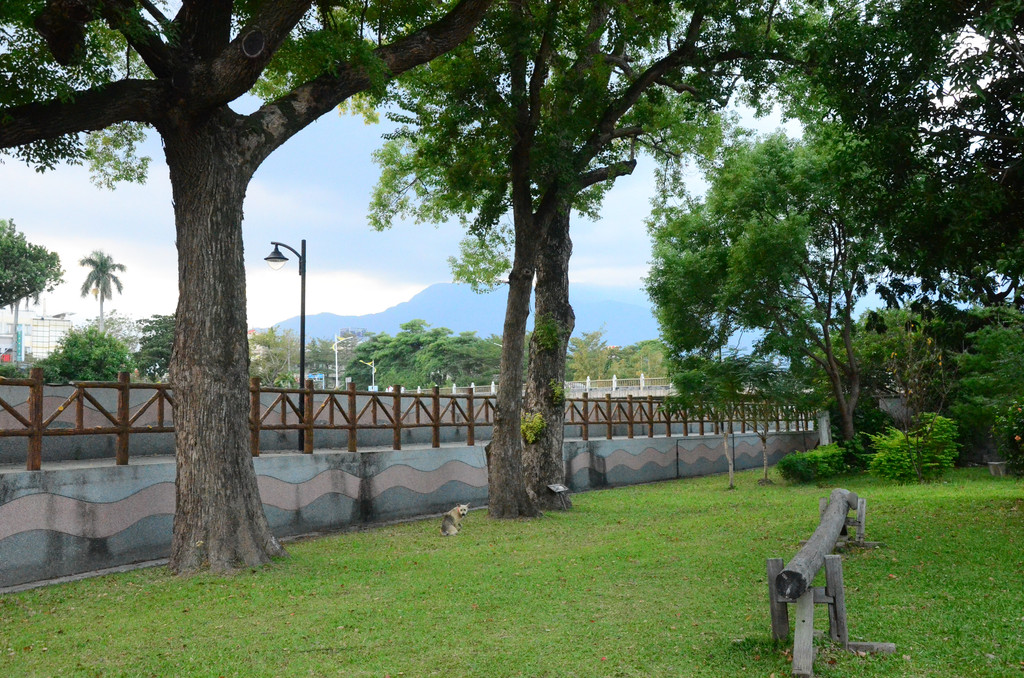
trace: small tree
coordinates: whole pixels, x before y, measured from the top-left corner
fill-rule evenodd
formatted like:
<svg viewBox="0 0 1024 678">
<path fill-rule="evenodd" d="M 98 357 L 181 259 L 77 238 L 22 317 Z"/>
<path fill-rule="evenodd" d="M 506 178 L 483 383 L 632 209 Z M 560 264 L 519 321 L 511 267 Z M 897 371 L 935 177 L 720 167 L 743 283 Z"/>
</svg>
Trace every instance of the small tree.
<svg viewBox="0 0 1024 678">
<path fill-rule="evenodd" d="M 36 365 L 44 369 L 44 377 L 48 382 L 63 383 L 74 381 L 115 381 L 119 371 L 131 371 L 136 367 L 131 354 L 123 342 L 92 327 L 88 327 L 83 330 L 71 330 L 61 340 L 56 351 Z"/>
<path fill-rule="evenodd" d="M 259 377 L 264 384 L 279 387 L 293 387 L 297 386 L 293 365 L 298 365 L 291 360 L 298 352 L 298 341 L 294 331 L 289 329 L 280 330 L 275 326 L 261 332 L 256 332 L 249 335 L 250 369 L 250 377 Z"/>
<path fill-rule="evenodd" d="M 135 355 L 135 361 L 140 371 L 146 378 L 156 381 L 164 379 L 168 373 L 173 345 L 175 319 L 173 315 L 155 315 L 138 322 L 139 331 L 138 350 Z"/>
</svg>

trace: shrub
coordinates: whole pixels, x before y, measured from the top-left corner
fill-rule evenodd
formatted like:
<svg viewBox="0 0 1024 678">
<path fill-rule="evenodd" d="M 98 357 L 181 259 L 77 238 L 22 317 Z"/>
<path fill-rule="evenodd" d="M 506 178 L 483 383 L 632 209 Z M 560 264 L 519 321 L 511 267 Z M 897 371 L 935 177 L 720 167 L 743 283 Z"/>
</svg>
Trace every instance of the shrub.
<svg viewBox="0 0 1024 678">
<path fill-rule="evenodd" d="M 1007 462 L 1007 466 L 1011 473 L 1018 476 L 1024 475 L 1024 398 L 1013 401 L 1004 413 L 997 417 L 994 429 L 999 451 Z"/>
<path fill-rule="evenodd" d="M 869 465 L 869 470 L 873 475 L 900 483 L 923 482 L 940 479 L 953 466 L 958 454 L 957 423 L 951 419 L 932 413 L 923 413 L 916 428 L 907 434 L 890 426 L 884 434 L 870 436 L 876 452 Z"/>
<path fill-rule="evenodd" d="M 807 452 L 800 452 L 786 456 L 778 462 L 777 468 L 784 479 L 794 482 L 810 482 L 838 475 L 846 470 L 843 448 L 836 443 L 832 443 Z"/>
<path fill-rule="evenodd" d="M 45 380 L 50 383 L 66 383 L 72 381 L 115 381 L 119 371 L 132 371 L 135 365 L 127 346 L 121 341 L 107 334 L 99 332 L 95 327 L 89 327 L 83 330 L 70 330 L 60 342 L 56 351 L 46 358 L 36 363 L 36 366 L 43 368 Z"/>
</svg>

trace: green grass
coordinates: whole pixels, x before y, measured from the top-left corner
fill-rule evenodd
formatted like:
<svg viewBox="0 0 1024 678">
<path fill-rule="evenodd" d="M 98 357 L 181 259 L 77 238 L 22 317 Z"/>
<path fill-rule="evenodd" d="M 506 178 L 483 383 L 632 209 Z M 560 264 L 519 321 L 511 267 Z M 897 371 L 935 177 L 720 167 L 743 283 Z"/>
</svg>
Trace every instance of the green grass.
<svg viewBox="0 0 1024 678">
<path fill-rule="evenodd" d="M 440 538 L 436 519 L 289 544 L 290 558 L 231 577 L 174 578 L 162 567 L 0 596 L 0 675 L 7 676 L 624 676 L 788 676 L 788 647 L 771 643 L 765 568 L 766 557 L 790 558 L 816 525 L 818 500 L 829 489 L 785 484 L 758 486 L 758 472 L 738 474 L 738 489 L 729 493 L 721 476 L 576 495 L 574 510 L 533 521 L 492 522 L 482 511 L 470 513 L 458 537 Z M 835 650 L 822 640 L 814 670 L 818 676 L 1024 676 L 1024 487 L 1014 480 L 989 477 L 985 471 L 967 469 L 933 485 L 900 487 L 857 476 L 837 481 L 868 499 L 867 537 L 886 542 L 886 548 L 844 554 L 844 572 L 851 639 L 896 642 L 896 655 L 859 657 Z M 823 607 L 817 608 L 818 627 L 825 628 Z"/>
</svg>

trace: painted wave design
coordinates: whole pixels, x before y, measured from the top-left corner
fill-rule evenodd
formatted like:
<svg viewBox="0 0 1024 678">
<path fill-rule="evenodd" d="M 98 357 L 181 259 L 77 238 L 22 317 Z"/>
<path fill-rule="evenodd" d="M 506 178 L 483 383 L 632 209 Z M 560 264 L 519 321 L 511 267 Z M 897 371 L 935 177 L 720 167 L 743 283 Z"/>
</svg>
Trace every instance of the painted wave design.
<svg viewBox="0 0 1024 678">
<path fill-rule="evenodd" d="M 605 458 L 605 464 L 606 472 L 622 465 L 634 471 L 639 471 L 645 466 L 652 463 L 662 467 L 666 467 L 675 463 L 675 453 L 674 449 L 665 452 L 649 447 L 643 450 L 640 454 L 634 455 L 622 449 L 616 450 Z"/>
<path fill-rule="evenodd" d="M 297 511 L 311 504 L 326 494 L 340 494 L 353 499 L 358 498 L 360 482 L 358 477 L 340 470 L 327 470 L 302 483 L 290 483 L 271 476 L 262 475 L 258 476 L 258 486 L 263 504 L 287 511 Z"/>
<path fill-rule="evenodd" d="M 0 506 L 0 541 L 16 534 L 36 530 L 52 531 L 79 537 L 95 539 L 107 538 L 122 532 L 140 520 L 156 515 L 173 515 L 175 510 L 175 489 L 173 483 L 158 483 L 118 501 L 105 503 L 90 502 L 52 494 L 36 494 L 22 497 Z"/>
<path fill-rule="evenodd" d="M 390 467 L 373 477 L 371 494 L 374 499 L 392 488 L 402 487 L 420 494 L 431 494 L 437 491 L 445 484 L 454 480 L 473 487 L 483 487 L 488 485 L 486 468 L 479 468 L 460 461 L 451 461 L 432 471 L 426 472 L 401 464 Z"/>
</svg>

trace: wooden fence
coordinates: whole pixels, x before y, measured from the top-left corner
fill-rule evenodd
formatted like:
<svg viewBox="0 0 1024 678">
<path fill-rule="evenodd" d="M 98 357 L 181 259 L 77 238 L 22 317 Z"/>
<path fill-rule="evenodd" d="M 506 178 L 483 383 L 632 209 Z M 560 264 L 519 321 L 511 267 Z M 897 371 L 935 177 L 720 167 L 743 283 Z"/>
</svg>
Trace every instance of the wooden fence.
<svg viewBox="0 0 1024 678">
<path fill-rule="evenodd" d="M 251 454 L 259 456 L 260 431 L 302 431 L 304 453 L 313 453 L 317 431 L 341 430 L 347 432 L 347 450 L 358 451 L 360 431 L 391 430 L 393 449 L 402 449 L 402 431 L 425 428 L 431 430 L 431 447 L 440 447 L 442 429 L 465 429 L 465 445 L 476 445 L 477 428 L 493 426 L 495 396 L 469 393 L 449 394 L 435 386 L 428 394 L 405 391 L 397 386 L 389 392 L 357 391 L 352 383 L 347 390 L 314 389 L 311 379 L 304 388 L 263 387 L 257 377 L 250 381 Z M 29 391 L 25 400 L 12 403 L 0 396 L 0 437 L 27 437 L 26 470 L 40 470 L 44 437 L 112 434 L 116 436 L 116 464 L 128 464 L 131 435 L 173 432 L 174 394 L 170 384 L 130 383 L 128 373 L 120 373 L 117 382 L 77 382 L 71 385 L 72 391 L 56 408 L 45 411 L 46 391 L 41 369 L 35 368 L 28 379 L 0 379 L 0 386 L 24 387 Z M 684 436 L 718 434 L 727 423 L 712 407 L 672 413 L 663 406 L 663 397 L 590 398 L 585 392 L 582 397 L 565 399 L 565 427 L 579 426 L 579 437 L 588 441 L 595 430 L 611 440 L 617 427 L 624 427 L 627 437 L 664 435 L 671 438 L 674 426 Z M 760 430 L 810 431 L 813 414 L 784 407 L 775 412 L 773 423 L 760 422 Z M 750 408 L 740 407 L 730 426 L 739 433 L 755 430 Z M 134 407 L 130 406 L 131 391 L 151 390 L 149 397 Z M 99 393 L 108 401 L 111 390 L 116 393 L 116 407 L 103 406 Z"/>
</svg>

